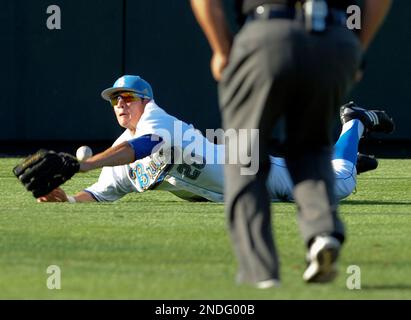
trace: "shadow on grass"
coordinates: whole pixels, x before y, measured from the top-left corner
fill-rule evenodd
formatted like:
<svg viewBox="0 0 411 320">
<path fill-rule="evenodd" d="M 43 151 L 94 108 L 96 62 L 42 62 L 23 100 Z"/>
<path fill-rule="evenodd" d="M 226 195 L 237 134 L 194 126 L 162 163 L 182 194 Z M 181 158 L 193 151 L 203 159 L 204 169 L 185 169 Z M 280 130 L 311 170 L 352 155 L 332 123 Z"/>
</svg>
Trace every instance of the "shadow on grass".
<svg viewBox="0 0 411 320">
<path fill-rule="evenodd" d="M 361 289 L 366 290 L 410 290 L 411 292 L 411 284 L 406 284 L 402 283 L 404 284 L 385 284 L 367 285 L 363 285 L 362 284 Z"/>
<path fill-rule="evenodd" d="M 382 201 L 364 200 L 347 200 L 339 202 L 342 205 L 394 205 L 411 206 L 411 202 L 409 201 Z"/>
</svg>

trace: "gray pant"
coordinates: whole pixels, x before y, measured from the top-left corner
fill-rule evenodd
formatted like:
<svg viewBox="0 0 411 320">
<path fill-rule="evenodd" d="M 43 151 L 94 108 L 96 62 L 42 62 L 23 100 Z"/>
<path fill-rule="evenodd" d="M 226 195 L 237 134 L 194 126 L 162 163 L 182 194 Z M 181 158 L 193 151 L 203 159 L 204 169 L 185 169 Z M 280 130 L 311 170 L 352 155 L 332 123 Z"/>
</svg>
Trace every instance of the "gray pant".
<svg viewBox="0 0 411 320">
<path fill-rule="evenodd" d="M 268 151 L 269 141 L 274 125 L 280 116 L 284 116 L 286 125 L 286 161 L 295 186 L 294 195 L 298 208 L 298 220 L 302 235 L 307 245 L 314 236 L 321 234 L 331 234 L 344 241 L 344 227 L 337 215 L 337 203 L 334 196 L 334 174 L 331 166 L 332 144 L 331 130 L 338 108 L 353 83 L 354 76 L 361 59 L 361 51 L 358 39 L 351 31 L 341 26 L 330 26 L 326 33 L 319 35 L 310 34 L 306 32 L 301 21 L 285 19 L 251 21 L 245 25 L 235 39 L 230 60 L 219 86 L 219 95 L 224 128 L 245 129 L 259 128 L 259 172 L 254 175 L 240 175 L 241 164 L 225 166 L 225 190 L 226 208 L 231 238 L 239 264 L 239 277 L 242 282 L 255 282 L 279 277 L 279 265 L 272 234 L 269 195 L 265 184 L 269 172 Z M 249 144 L 247 150 L 254 150 Z"/>
</svg>

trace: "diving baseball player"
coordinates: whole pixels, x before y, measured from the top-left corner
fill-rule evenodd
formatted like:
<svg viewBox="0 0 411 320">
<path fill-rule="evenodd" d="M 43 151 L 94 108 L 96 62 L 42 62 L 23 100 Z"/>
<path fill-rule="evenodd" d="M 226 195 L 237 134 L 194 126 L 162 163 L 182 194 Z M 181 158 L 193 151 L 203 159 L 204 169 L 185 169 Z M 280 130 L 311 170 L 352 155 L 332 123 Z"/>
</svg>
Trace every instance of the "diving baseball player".
<svg viewBox="0 0 411 320">
<path fill-rule="evenodd" d="M 96 201 L 100 202 L 115 201 L 129 193 L 156 189 L 169 191 L 186 200 L 222 202 L 224 186 L 223 166 L 225 159 L 225 146 L 212 143 L 192 126 L 168 114 L 155 103 L 152 89 L 149 83 L 138 76 L 125 75 L 117 80 L 112 87 L 102 91 L 102 97 L 111 103 L 120 126 L 127 130 L 116 140 L 111 148 L 80 163 L 71 155 L 44 150 L 39 151 L 14 168 L 14 173 L 40 202 L 81 202 Z M 394 130 L 394 124 L 384 111 L 378 110 L 369 111 L 358 107 L 353 102 L 341 107 L 342 132 L 335 146 L 333 165 L 337 181 L 335 188 L 338 199 L 342 199 L 350 195 L 356 186 L 356 173 L 376 169 L 377 161 L 373 158 L 364 155 L 358 160 L 358 144 L 365 131 L 372 131 L 389 133 Z M 292 184 L 283 158 L 270 156 L 272 168 L 267 183 L 272 201 L 293 201 Z M 59 186 L 79 171 L 84 172 L 103 167 L 98 182 L 73 196 L 67 196 Z"/>
</svg>

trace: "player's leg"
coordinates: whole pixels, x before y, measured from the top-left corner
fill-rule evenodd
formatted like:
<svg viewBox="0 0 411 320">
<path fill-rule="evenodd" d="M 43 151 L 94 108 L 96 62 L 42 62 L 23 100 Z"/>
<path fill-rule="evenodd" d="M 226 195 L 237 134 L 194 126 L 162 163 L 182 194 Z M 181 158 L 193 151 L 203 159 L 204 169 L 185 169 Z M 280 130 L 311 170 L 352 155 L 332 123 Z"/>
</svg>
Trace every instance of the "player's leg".
<svg viewBox="0 0 411 320">
<path fill-rule="evenodd" d="M 332 163 L 336 177 L 335 192 L 336 198 L 340 200 L 350 195 L 356 186 L 356 166 L 358 155 L 358 149 L 359 143 L 364 131 L 364 126 L 360 120 L 356 119 L 352 119 L 344 124 L 339 138 L 335 145 L 333 159 Z"/>
<path fill-rule="evenodd" d="M 378 132 L 391 133 L 394 129 L 394 122 L 383 110 L 368 110 L 359 107 L 352 102 L 342 106 L 340 110 L 340 116 L 343 127 L 339 138 L 335 146 L 333 159 L 343 159 L 355 165 L 357 161 L 358 148 L 359 142 L 365 131 L 370 132 Z"/>
<path fill-rule="evenodd" d="M 293 184 L 288 171 L 284 158 L 270 156 L 271 166 L 269 176 L 267 182 L 267 186 L 269 191 L 270 197 L 272 202 L 286 202 L 293 201 Z"/>
<path fill-rule="evenodd" d="M 363 154 L 359 152 L 357 158 L 356 168 L 357 174 L 358 175 L 362 173 L 377 169 L 377 168 L 379 164 L 377 159 L 373 155 L 369 155 Z"/>
<path fill-rule="evenodd" d="M 368 111 L 355 105 L 351 102 L 341 107 L 342 122 L 343 126 L 340 136 L 334 147 L 333 161 L 332 162 L 336 178 L 336 185 L 335 192 L 336 198 L 340 200 L 349 196 L 356 186 L 356 176 L 361 173 L 376 169 L 378 166 L 378 161 L 372 156 L 362 154 L 358 152 L 359 141 L 363 136 L 365 129 L 367 132 L 380 131 L 390 131 L 394 126 L 393 120 L 382 110 Z M 268 182 L 267 184 L 273 201 L 287 201 L 292 200 L 292 184 L 282 158 L 271 157 L 272 164 Z M 355 106 L 356 112 L 349 113 L 346 109 Z M 366 128 L 362 121 L 368 124 Z M 378 118 L 378 122 L 373 120 Z M 370 119 L 367 120 L 369 115 Z"/>
<path fill-rule="evenodd" d="M 340 118 L 343 125 L 349 121 L 354 119 L 358 119 L 364 124 L 366 131 L 384 133 L 389 134 L 393 132 L 395 128 L 394 120 L 383 110 L 368 110 L 359 106 L 353 102 L 349 102 L 348 104 L 344 105 L 340 108 Z"/>
<path fill-rule="evenodd" d="M 343 127 L 339 138 L 335 145 L 333 160 L 333 165 L 336 176 L 336 195 L 337 199 L 342 199 L 350 195 L 356 186 L 356 174 L 375 169 L 378 165 L 377 160 L 371 156 L 359 155 L 358 150 L 359 142 L 365 131 L 370 132 L 378 132 L 391 133 L 394 129 L 394 122 L 383 110 L 369 110 L 361 108 L 352 102 L 342 106 L 340 110 L 340 116 Z"/>
<path fill-rule="evenodd" d="M 345 160 L 355 166 L 357 160 L 358 148 L 359 142 L 363 134 L 364 130 L 364 126 L 360 120 L 356 119 L 352 119 L 344 124 L 342 130 L 341 134 L 334 147 L 334 152 L 333 159 L 341 159 Z"/>
</svg>

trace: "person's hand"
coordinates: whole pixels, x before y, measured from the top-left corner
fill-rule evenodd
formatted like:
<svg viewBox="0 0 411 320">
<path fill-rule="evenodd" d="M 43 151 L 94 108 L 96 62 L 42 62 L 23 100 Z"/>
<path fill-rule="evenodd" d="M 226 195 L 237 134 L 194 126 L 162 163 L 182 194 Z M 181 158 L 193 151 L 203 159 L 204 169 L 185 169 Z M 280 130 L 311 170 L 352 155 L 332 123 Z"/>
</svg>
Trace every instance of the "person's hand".
<svg viewBox="0 0 411 320">
<path fill-rule="evenodd" d="M 227 65 L 228 63 L 228 55 L 223 53 L 214 52 L 211 62 L 211 68 L 212 74 L 214 78 L 216 81 L 220 81 L 223 71 Z"/>
<path fill-rule="evenodd" d="M 37 202 L 67 202 L 68 200 L 67 196 L 65 192 L 65 191 L 60 188 L 56 188 L 48 194 L 44 196 L 37 198 Z"/>
<path fill-rule="evenodd" d="M 79 171 L 80 165 L 76 157 L 70 154 L 61 152 L 58 153 L 51 150 L 41 149 L 29 156 L 12 169 L 13 173 L 24 186 L 26 190 L 32 192 L 35 199 L 46 195 L 63 184 Z"/>
</svg>

